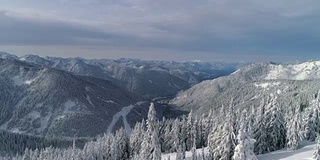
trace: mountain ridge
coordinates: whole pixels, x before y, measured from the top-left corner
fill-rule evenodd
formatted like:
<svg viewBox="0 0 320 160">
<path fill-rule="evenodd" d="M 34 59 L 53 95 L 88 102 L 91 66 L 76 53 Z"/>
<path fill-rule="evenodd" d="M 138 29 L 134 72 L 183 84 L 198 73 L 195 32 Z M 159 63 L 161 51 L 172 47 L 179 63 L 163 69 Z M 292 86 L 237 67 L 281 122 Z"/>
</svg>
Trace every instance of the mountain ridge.
<svg viewBox="0 0 320 160">
<path fill-rule="evenodd" d="M 284 64 L 266 63 L 252 64 L 238 70 L 227 76 L 220 77 L 216 79 L 204 81 L 177 95 L 170 103 L 180 109 L 186 110 L 190 110 L 192 109 L 198 111 L 199 113 L 203 113 L 207 111 L 211 108 L 215 108 L 223 105 L 227 105 L 234 96 L 234 102 L 236 106 L 243 107 L 252 105 L 257 106 L 262 101 L 263 97 L 268 96 L 272 94 L 278 96 L 282 104 L 285 102 L 289 103 L 291 99 L 297 96 L 310 102 L 314 99 L 314 95 L 316 95 L 320 89 L 319 77 L 320 71 L 314 64 L 320 64 L 318 60 L 313 62 L 307 62 L 296 64 Z M 305 77 L 305 79 L 298 79 L 295 77 Z M 282 76 L 284 71 L 289 74 Z M 310 68 L 314 70 L 308 74 Z M 244 104 L 240 104 L 243 102 L 247 102 Z M 289 70 L 293 68 L 296 70 Z M 273 74 L 275 73 L 281 73 L 279 74 Z M 312 75 L 310 76 L 304 76 L 306 75 Z M 277 71 L 278 67 L 280 70 Z"/>
<path fill-rule="evenodd" d="M 169 96 L 173 96 L 179 92 L 179 91 L 187 89 L 196 84 L 204 80 L 211 79 L 230 74 L 232 72 L 237 68 L 247 64 L 237 63 L 229 63 L 217 62 L 213 63 L 205 62 L 187 62 L 161 61 L 129 59 L 125 58 L 113 60 L 105 59 L 91 59 L 91 60 L 80 58 L 41 57 L 36 55 L 26 55 L 19 57 L 12 55 L 15 59 L 28 62 L 37 65 L 44 67 L 56 68 L 81 75 L 98 77 L 100 78 L 109 80 L 125 88 L 129 91 L 141 96 L 143 100 L 147 100 L 159 97 Z"/>
<path fill-rule="evenodd" d="M 78 134 L 83 136 L 88 135 L 94 135 L 105 132 L 108 125 L 111 121 L 113 115 L 123 107 L 134 103 L 138 101 L 137 97 L 111 82 L 106 80 L 93 77 L 88 77 L 72 74 L 65 71 L 52 68 L 44 68 L 16 60 L 8 60 L 0 59 L 0 71 L 1 95 L 0 102 L 3 104 L 0 121 L 2 130 L 7 130 L 15 132 L 38 134 L 50 134 L 66 136 L 73 136 L 73 134 Z"/>
</svg>

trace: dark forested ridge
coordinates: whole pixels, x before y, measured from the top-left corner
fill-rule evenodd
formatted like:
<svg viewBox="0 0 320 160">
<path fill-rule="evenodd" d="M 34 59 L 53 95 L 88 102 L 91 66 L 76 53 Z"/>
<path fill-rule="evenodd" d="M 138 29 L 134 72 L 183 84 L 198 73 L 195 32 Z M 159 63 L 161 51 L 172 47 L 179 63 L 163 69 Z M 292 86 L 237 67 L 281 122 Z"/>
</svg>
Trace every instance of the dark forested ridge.
<svg viewBox="0 0 320 160">
<path fill-rule="evenodd" d="M 23 154 L 26 149 L 29 149 L 33 150 L 38 149 L 43 149 L 47 147 L 61 148 L 65 148 L 72 147 L 73 143 L 73 139 L 69 138 L 61 137 L 50 137 L 52 138 L 47 137 L 37 136 L 31 135 L 21 134 L 5 131 L 0 131 L 0 149 L 1 153 L 10 155 Z M 82 138 L 77 138 L 76 137 L 75 142 L 77 148 L 83 148 L 85 142 L 89 140 L 90 139 Z"/>
</svg>

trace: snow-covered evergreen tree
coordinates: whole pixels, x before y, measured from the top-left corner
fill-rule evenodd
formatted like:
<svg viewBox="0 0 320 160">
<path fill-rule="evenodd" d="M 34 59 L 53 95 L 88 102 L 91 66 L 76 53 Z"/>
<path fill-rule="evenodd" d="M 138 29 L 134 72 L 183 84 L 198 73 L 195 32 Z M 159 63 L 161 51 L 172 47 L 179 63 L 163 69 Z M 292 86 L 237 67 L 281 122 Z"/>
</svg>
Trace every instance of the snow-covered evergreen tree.
<svg viewBox="0 0 320 160">
<path fill-rule="evenodd" d="M 258 160 L 253 151 L 254 147 L 255 140 L 251 138 L 246 129 L 247 127 L 247 123 L 242 117 L 242 121 L 239 122 L 242 124 L 238 133 L 237 137 L 238 143 L 236 147 L 235 146 L 235 151 L 233 156 L 233 160 Z"/>
<path fill-rule="evenodd" d="M 128 136 L 123 128 L 122 128 L 116 132 L 113 143 L 112 144 L 112 158 L 119 159 L 128 159 L 130 155 L 129 150 L 129 140 Z"/>
<path fill-rule="evenodd" d="M 270 100 L 268 105 L 267 106 L 268 112 L 266 112 L 266 129 L 268 134 L 267 139 L 268 140 L 267 142 L 268 152 L 273 151 L 284 148 L 285 147 L 286 139 L 286 130 L 285 123 L 284 119 L 283 114 L 277 101 L 277 97 L 273 96 Z"/>
<path fill-rule="evenodd" d="M 234 113 L 233 115 L 234 109 L 232 102 L 229 107 L 228 113 L 226 119 L 226 120 L 222 127 L 223 127 L 222 130 L 217 130 L 218 134 L 214 134 L 210 135 L 209 146 L 210 151 L 213 158 L 214 159 L 224 160 L 228 160 L 232 158 L 234 151 L 234 150 L 236 139 L 234 131 L 235 131 L 234 126 Z"/>
<path fill-rule="evenodd" d="M 316 138 L 317 133 L 319 133 L 320 131 L 320 125 L 319 108 L 320 108 L 319 103 L 319 94 L 318 92 L 318 97 L 314 100 L 313 100 L 311 104 L 304 120 L 304 138 L 307 140 L 314 141 Z"/>
<path fill-rule="evenodd" d="M 290 122 L 287 123 L 288 127 L 287 132 L 287 148 L 290 150 L 296 150 L 298 148 L 301 138 L 300 132 L 301 130 L 301 118 L 300 107 L 297 107 L 298 109 L 297 108 L 293 117 Z"/>
<path fill-rule="evenodd" d="M 197 155 L 196 148 L 194 145 L 191 150 L 192 158 L 190 159 L 194 160 L 197 160 Z"/>
<path fill-rule="evenodd" d="M 145 122 L 144 120 L 140 123 L 136 123 L 136 124 L 130 136 L 130 153 L 132 158 L 133 156 L 138 154 L 140 152 L 141 148 L 141 144 L 143 140 L 145 132 Z"/>
<path fill-rule="evenodd" d="M 267 138 L 266 122 L 265 117 L 265 111 L 264 100 L 262 100 L 260 106 L 259 106 L 260 108 L 256 123 L 254 125 L 254 130 L 253 137 L 256 141 L 255 145 L 254 150 L 256 154 L 262 154 L 268 152 L 267 147 L 268 149 Z"/>
<path fill-rule="evenodd" d="M 179 119 L 176 119 L 173 123 L 172 129 L 170 134 L 172 138 L 171 141 L 171 143 L 169 143 L 174 145 L 174 150 L 177 151 L 179 146 L 182 145 L 181 140 L 182 142 L 181 138 L 182 140 L 181 136 L 182 132 L 181 133 L 181 128 Z"/>
<path fill-rule="evenodd" d="M 208 136 L 208 143 L 207 141 L 209 150 L 208 157 L 209 155 L 210 159 L 218 159 L 220 157 L 220 153 L 216 152 L 216 151 L 218 148 L 220 144 L 221 140 L 221 137 L 220 139 L 222 132 L 223 126 L 222 124 L 218 124 L 213 128 L 212 129 L 209 135 Z"/>
<path fill-rule="evenodd" d="M 186 149 L 190 151 L 193 146 L 195 142 L 196 138 L 196 127 L 194 123 L 195 122 L 194 118 L 193 111 L 191 110 L 187 118 L 188 118 L 187 122 L 186 131 L 187 129 L 186 135 L 187 133 L 186 138 Z"/>
<path fill-rule="evenodd" d="M 317 139 L 316 137 L 317 143 L 315 150 L 313 154 L 313 159 L 316 160 L 320 160 L 320 138 L 318 133 L 317 135 Z"/>
<path fill-rule="evenodd" d="M 184 160 L 183 156 L 182 149 L 181 145 L 179 145 L 176 153 L 176 160 Z"/>
<path fill-rule="evenodd" d="M 152 136 L 152 141 L 154 142 L 152 142 L 154 149 L 152 153 L 153 153 L 153 157 L 152 155 L 153 159 L 151 160 L 161 160 L 161 148 L 158 136 L 159 136 L 158 133 L 158 131 L 156 130 L 154 130 Z"/>
<path fill-rule="evenodd" d="M 141 146 L 140 157 L 141 159 L 152 160 L 160 160 L 161 158 L 161 148 L 159 138 L 159 133 L 157 125 L 157 121 L 155 108 L 154 103 L 151 103 L 148 114 L 148 118 L 146 123 L 147 125 L 147 130 L 144 136 L 143 142 L 142 142 Z M 160 155 L 159 153 L 160 151 Z"/>
<path fill-rule="evenodd" d="M 319 120 L 318 115 L 318 114 L 313 111 L 315 111 L 314 109 L 310 109 L 310 110 L 306 116 L 304 124 L 304 138 L 307 140 L 314 141 L 316 138 L 317 128 L 318 124 L 317 124 Z"/>
</svg>

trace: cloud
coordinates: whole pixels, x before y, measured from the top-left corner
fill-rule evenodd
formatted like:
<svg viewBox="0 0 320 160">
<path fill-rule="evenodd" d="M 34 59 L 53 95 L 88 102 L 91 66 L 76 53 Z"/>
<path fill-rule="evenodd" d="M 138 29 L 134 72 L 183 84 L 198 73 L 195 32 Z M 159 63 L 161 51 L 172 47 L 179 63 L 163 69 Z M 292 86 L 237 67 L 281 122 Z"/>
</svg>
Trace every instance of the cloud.
<svg viewBox="0 0 320 160">
<path fill-rule="evenodd" d="M 245 0 L 241 1 L 233 0 L 163 0 L 159 1 L 141 0 L 63 0 L 57 1 L 41 0 L 33 0 L 28 3 L 13 0 L 4 2 L 0 16 L 0 45 L 64 45 L 83 46 L 95 48 L 97 46 L 111 47 L 115 50 L 127 50 L 131 48 L 158 52 L 164 50 L 181 53 L 186 52 L 220 54 L 228 56 L 254 55 L 258 54 L 288 56 L 293 53 L 296 57 L 301 53 L 312 55 L 320 49 L 317 44 L 320 32 L 318 19 L 320 18 L 319 2 L 314 0 L 271 0 L 267 1 L 259 0 Z"/>
<path fill-rule="evenodd" d="M 108 44 L 111 39 L 115 40 L 119 38 L 125 39 L 125 36 L 118 35 L 111 33 L 99 32 L 81 25 L 73 23 L 67 23 L 63 21 L 47 21 L 28 19 L 22 19 L 11 17 L 3 10 L 0 14 L 0 44 L 13 45 L 60 45 L 86 45 L 95 44 L 93 45 L 102 44 Z"/>
</svg>

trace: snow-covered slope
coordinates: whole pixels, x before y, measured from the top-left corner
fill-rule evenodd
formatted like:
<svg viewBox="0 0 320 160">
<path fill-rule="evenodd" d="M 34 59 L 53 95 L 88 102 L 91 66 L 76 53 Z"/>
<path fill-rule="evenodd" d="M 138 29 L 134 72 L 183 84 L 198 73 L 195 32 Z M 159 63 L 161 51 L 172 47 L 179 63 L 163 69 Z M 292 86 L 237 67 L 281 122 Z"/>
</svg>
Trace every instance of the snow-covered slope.
<svg viewBox="0 0 320 160">
<path fill-rule="evenodd" d="M 15 60 L 13 59 L 18 59 L 18 57 L 12 54 L 11 54 L 4 52 L 0 52 L 0 58 L 4 59 Z"/>
<path fill-rule="evenodd" d="M 48 134 L 70 136 L 76 135 L 81 136 L 94 135 L 106 132 L 108 126 L 111 122 L 114 115 L 124 107 L 137 102 L 137 97 L 112 82 L 94 77 L 81 76 L 60 70 L 49 68 L 44 68 L 20 61 L 0 59 L 0 107 L 1 111 L 0 122 L 0 129 L 20 133 L 29 133 L 38 135 Z M 140 115 L 135 115 L 139 119 Z"/>
<path fill-rule="evenodd" d="M 208 148 L 205 148 L 201 149 L 197 149 L 196 151 L 197 157 L 197 159 L 202 160 L 204 156 L 206 158 L 207 158 L 206 156 L 208 153 Z M 161 159 L 162 160 L 176 160 L 176 157 L 177 153 L 168 153 L 166 154 L 162 154 Z M 185 160 L 192 160 L 192 153 L 191 151 L 187 151 L 186 153 L 186 157 Z"/>
<path fill-rule="evenodd" d="M 313 142 L 303 141 L 300 146 L 297 150 L 291 151 L 285 149 L 273 152 L 267 154 L 259 155 L 257 156 L 258 160 L 312 160 L 313 153 L 315 150 L 316 144 Z M 162 160 L 168 160 L 170 157 L 170 160 L 176 160 L 176 153 L 169 153 L 167 154 L 163 154 L 162 156 Z M 206 155 L 208 154 L 208 149 L 206 148 L 203 149 L 205 150 L 199 149 L 197 149 L 196 152 L 198 156 L 200 159 L 201 160 L 203 153 Z M 192 154 L 189 150 L 187 153 L 186 151 L 186 160 L 191 160 L 192 158 Z"/>
<path fill-rule="evenodd" d="M 320 62 L 316 61 L 314 62 L 307 62 L 299 64 L 284 65 L 271 63 L 258 64 L 254 64 L 240 69 L 228 76 L 202 82 L 185 91 L 178 94 L 170 103 L 184 110 L 194 110 L 201 113 L 207 112 L 211 107 L 219 107 L 224 104 L 225 105 L 230 102 L 233 97 L 234 103 L 240 107 L 244 107 L 250 105 L 258 106 L 262 99 L 271 94 L 276 94 L 282 103 L 289 103 L 294 97 L 302 98 L 308 100 L 313 99 L 320 89 L 320 71 L 318 68 Z"/>
<path fill-rule="evenodd" d="M 262 155 L 259 155 L 258 158 L 260 160 L 312 160 L 313 153 L 315 150 L 316 144 L 312 142 L 303 141 L 300 146 L 299 149 L 292 151 L 287 150 L 283 150 L 277 151 Z"/>
<path fill-rule="evenodd" d="M 312 62 L 307 62 L 299 64 L 281 65 L 270 65 L 270 69 L 268 73 L 265 78 L 265 79 L 270 80 L 280 79 L 293 80 L 307 80 L 320 79 L 320 61 L 314 61 Z"/>
<path fill-rule="evenodd" d="M 25 55 L 21 57 L 19 57 L 19 60 L 24 61 L 37 65 L 44 66 L 48 66 L 52 65 L 52 62 L 41 57 L 36 55 Z"/>
</svg>

